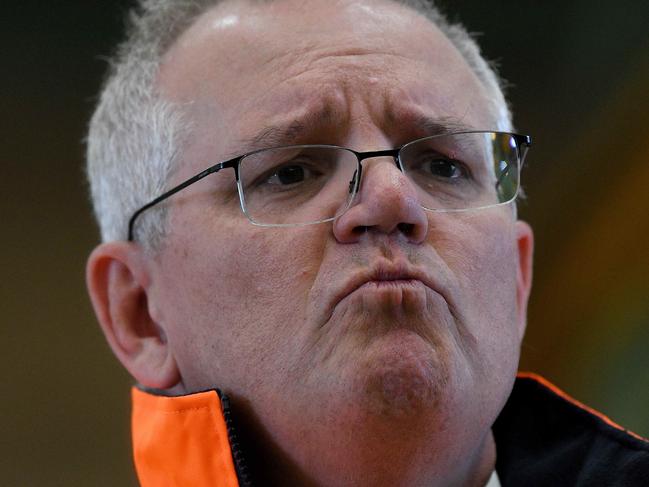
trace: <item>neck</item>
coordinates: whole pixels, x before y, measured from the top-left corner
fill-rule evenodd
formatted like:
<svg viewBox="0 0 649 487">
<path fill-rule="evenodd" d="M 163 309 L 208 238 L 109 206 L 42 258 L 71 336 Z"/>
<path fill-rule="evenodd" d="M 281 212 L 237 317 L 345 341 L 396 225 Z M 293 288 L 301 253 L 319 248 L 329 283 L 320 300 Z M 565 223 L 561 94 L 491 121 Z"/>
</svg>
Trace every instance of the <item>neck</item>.
<svg viewBox="0 0 649 487">
<path fill-rule="evenodd" d="M 491 430 L 472 444 L 460 444 L 445 437 L 444 432 L 431 436 L 429 431 L 416 428 L 403 429 L 404 425 L 392 424 L 389 432 L 366 428 L 350 427 L 343 429 L 328 425 L 328 433 L 314 426 L 314 431 L 303 431 L 299 450 L 296 454 L 291 448 L 284 448 L 266 432 L 248 422 L 240 423 L 243 449 L 250 468 L 257 482 L 263 479 L 263 485 L 278 486 L 317 487 L 350 485 L 359 486 L 384 486 L 403 485 L 427 487 L 484 487 L 495 467 L 496 451 L 495 444 Z"/>
</svg>

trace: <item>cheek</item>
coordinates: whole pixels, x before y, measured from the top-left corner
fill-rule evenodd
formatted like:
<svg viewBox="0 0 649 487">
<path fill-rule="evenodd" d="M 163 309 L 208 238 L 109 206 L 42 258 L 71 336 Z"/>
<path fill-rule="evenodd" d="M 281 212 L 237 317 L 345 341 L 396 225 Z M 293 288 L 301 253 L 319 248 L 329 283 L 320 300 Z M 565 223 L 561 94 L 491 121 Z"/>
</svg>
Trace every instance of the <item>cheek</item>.
<svg viewBox="0 0 649 487">
<path fill-rule="evenodd" d="M 197 235 L 190 239 L 179 237 L 169 247 L 186 250 L 167 250 L 162 265 L 162 280 L 167 283 L 163 297 L 167 326 L 171 329 L 170 344 L 179 363 L 183 380 L 192 388 L 219 386 L 233 388 L 229 384 L 257 383 L 262 372 L 280 366 L 291 360 L 290 351 L 300 349 L 292 343 L 304 321 L 306 300 L 319 268 L 326 236 L 321 235 L 325 225 L 296 229 L 257 228 L 245 221 L 222 224 L 210 235 Z"/>
<path fill-rule="evenodd" d="M 510 215 L 505 211 L 486 211 L 481 214 L 469 215 L 463 218 L 460 225 L 456 227 L 442 256 L 446 262 L 460 287 L 458 305 L 467 331 L 473 338 L 475 357 L 481 368 L 489 369 L 493 372 L 493 367 L 509 370 L 518 359 L 520 340 L 518 335 L 517 316 L 516 283 L 517 261 L 516 238 L 513 222 Z"/>
<path fill-rule="evenodd" d="M 481 213 L 464 216 L 457 226 L 447 226 L 454 230 L 448 235 L 440 253 L 464 290 L 472 294 L 471 298 L 478 306 L 498 304 L 497 302 L 515 302 L 516 292 L 516 265 L 517 259 L 516 236 L 513 223 L 509 214 L 502 210 L 485 210 Z M 491 299 L 495 295 L 499 299 Z"/>
</svg>

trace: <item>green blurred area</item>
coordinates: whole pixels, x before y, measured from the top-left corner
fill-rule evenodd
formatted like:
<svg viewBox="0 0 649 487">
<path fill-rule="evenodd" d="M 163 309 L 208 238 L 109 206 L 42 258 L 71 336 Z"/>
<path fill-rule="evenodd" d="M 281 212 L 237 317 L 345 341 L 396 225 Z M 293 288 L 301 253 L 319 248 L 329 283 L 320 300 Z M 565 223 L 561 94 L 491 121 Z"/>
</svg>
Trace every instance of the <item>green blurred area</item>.
<svg viewBox="0 0 649 487">
<path fill-rule="evenodd" d="M 502 76 L 508 80 L 517 129 L 535 137 L 523 174 L 528 200 L 521 205 L 521 216 L 532 224 L 536 233 L 535 280 L 521 368 L 540 372 L 572 395 L 642 435 L 649 436 L 649 222 L 649 21 L 649 2 L 461 1 L 441 2 L 452 18 L 461 19 L 479 36 L 486 56 L 498 62 Z M 129 378 L 113 358 L 95 322 L 84 288 L 84 260 L 98 239 L 87 200 L 83 171 L 83 135 L 106 64 L 103 59 L 120 36 L 126 2 L 24 2 L 4 8 L 0 36 L 2 47 L 2 183 L 0 214 L 2 230 L 0 297 L 3 313 L 1 332 L 3 401 L 0 449 L 0 479 L 7 486 L 110 486 L 135 484 L 130 458 L 128 420 Z"/>
</svg>

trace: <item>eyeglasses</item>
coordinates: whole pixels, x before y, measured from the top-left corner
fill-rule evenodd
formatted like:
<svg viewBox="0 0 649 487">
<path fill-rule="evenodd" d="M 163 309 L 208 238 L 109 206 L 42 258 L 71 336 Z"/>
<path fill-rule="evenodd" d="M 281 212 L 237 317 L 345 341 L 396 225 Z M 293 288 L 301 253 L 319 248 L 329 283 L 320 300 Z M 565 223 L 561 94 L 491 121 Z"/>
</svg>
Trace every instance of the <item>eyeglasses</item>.
<svg viewBox="0 0 649 487">
<path fill-rule="evenodd" d="M 516 199 L 520 186 L 520 171 L 526 154 L 531 144 L 531 136 L 500 132 L 467 131 L 431 136 L 415 140 L 395 149 L 361 152 L 333 145 L 297 145 L 257 150 L 214 165 L 176 186 L 143 206 L 134 213 L 128 222 L 128 241 L 134 241 L 134 226 L 138 217 L 145 211 L 200 180 L 223 169 L 232 168 L 235 176 L 241 209 L 250 222 L 258 226 L 279 227 L 307 225 L 331 221 L 343 214 L 352 204 L 361 184 L 362 161 L 372 158 L 387 157 L 392 158 L 397 167 L 414 185 L 422 208 L 428 211 L 458 211 L 484 209 L 506 204 Z"/>
</svg>

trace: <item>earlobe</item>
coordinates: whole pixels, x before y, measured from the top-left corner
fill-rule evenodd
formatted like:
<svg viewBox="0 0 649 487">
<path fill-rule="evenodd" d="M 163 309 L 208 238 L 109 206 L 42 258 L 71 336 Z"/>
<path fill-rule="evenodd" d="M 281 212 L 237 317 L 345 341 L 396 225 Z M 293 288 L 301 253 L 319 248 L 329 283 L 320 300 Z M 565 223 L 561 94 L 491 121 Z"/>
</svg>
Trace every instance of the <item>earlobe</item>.
<svg viewBox="0 0 649 487">
<path fill-rule="evenodd" d="M 147 259 L 140 247 L 133 243 L 121 242 L 112 242 L 99 245 L 89 257 L 86 270 L 87 285 L 95 313 L 106 338 L 113 352 L 124 366 L 139 383 L 148 387 L 166 389 L 176 385 L 180 380 L 178 368 L 167 340 L 164 328 L 152 318 L 150 311 L 150 276 L 147 266 Z"/>
<path fill-rule="evenodd" d="M 522 341 L 524 335 L 527 322 L 527 308 L 532 284 L 533 264 L 534 236 L 531 227 L 525 222 L 519 220 L 515 224 L 518 256 L 517 275 L 517 294 L 518 314 L 519 336 Z"/>
</svg>

